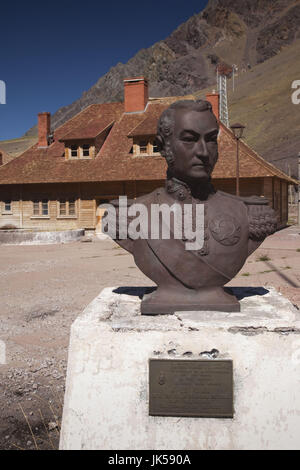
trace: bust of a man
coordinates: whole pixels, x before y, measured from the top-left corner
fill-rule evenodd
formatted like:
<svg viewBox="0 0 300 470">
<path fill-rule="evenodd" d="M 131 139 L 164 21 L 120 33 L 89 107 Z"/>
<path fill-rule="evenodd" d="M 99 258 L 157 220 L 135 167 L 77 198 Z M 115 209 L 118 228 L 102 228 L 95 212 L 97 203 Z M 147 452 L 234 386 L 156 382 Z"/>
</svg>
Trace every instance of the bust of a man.
<svg viewBox="0 0 300 470">
<path fill-rule="evenodd" d="M 129 237 L 123 240 L 116 234 L 116 241 L 133 255 L 136 263 L 143 273 L 155 282 L 157 289 L 143 299 L 141 306 L 141 314 L 171 314 L 177 311 L 215 310 L 220 311 L 240 311 L 239 301 L 223 288 L 240 270 L 248 257 L 262 242 L 265 238 L 276 230 L 276 219 L 274 211 L 269 207 L 267 199 L 255 196 L 248 198 L 237 197 L 220 191 L 216 191 L 211 183 L 211 175 L 218 158 L 218 139 L 219 126 L 208 101 L 177 101 L 162 113 L 158 123 L 157 142 L 162 156 L 166 158 L 168 168 L 165 186 L 135 200 L 131 200 L 129 205 L 138 203 L 143 205 L 151 215 L 151 209 L 156 205 L 190 207 L 192 216 L 190 229 L 197 227 L 194 220 L 197 213 L 197 207 L 202 207 L 203 223 L 201 227 L 203 234 L 203 241 L 199 249 L 186 249 L 187 240 L 182 230 L 182 237 L 174 237 L 174 223 L 171 229 L 171 236 L 166 239 L 162 236 L 151 237 L 150 228 L 154 223 L 149 215 L 149 232 L 142 238 Z M 113 201 L 115 208 L 119 210 L 118 201 Z M 164 224 L 163 215 L 159 220 L 159 224 Z"/>
</svg>

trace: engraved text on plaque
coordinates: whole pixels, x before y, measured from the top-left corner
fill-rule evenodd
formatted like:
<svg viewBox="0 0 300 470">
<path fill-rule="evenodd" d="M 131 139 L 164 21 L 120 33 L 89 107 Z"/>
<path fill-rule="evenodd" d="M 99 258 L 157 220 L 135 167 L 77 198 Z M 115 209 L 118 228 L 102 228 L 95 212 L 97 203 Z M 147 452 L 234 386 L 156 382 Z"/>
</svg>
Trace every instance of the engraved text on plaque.
<svg viewBox="0 0 300 470">
<path fill-rule="evenodd" d="M 149 359 L 149 415 L 160 416 L 214 417 L 219 418 L 233 418 L 233 368 L 231 360 L 186 360 L 164 359 Z"/>
</svg>

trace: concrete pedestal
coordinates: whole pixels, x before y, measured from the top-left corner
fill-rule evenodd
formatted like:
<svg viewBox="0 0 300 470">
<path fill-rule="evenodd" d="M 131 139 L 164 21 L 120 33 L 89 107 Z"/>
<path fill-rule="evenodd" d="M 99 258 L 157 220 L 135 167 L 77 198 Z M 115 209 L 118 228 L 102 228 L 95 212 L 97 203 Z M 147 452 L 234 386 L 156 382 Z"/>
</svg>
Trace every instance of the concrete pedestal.
<svg viewBox="0 0 300 470">
<path fill-rule="evenodd" d="M 105 449 L 110 450 L 141 449 L 164 450 L 221 449 L 300 449 L 300 313 L 287 299 L 273 289 L 274 288 L 236 288 L 235 292 L 241 300 L 241 312 L 233 313 L 211 312 L 179 312 L 172 316 L 147 317 L 139 315 L 139 305 L 146 288 L 107 288 L 88 306 L 72 325 L 69 353 L 66 389 L 60 445 L 60 449 Z M 234 382 L 234 419 L 159 417 L 149 416 L 148 362 L 150 358 L 233 360 Z"/>
</svg>

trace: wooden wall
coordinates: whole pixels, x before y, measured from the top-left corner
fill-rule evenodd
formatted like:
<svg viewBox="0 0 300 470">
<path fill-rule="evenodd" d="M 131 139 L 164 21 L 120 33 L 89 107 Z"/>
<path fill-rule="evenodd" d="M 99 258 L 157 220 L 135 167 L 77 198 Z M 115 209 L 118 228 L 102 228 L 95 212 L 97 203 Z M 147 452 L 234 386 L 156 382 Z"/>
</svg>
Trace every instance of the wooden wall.
<svg viewBox="0 0 300 470">
<path fill-rule="evenodd" d="M 278 221 L 279 227 L 285 226 L 288 220 L 288 185 L 286 181 L 281 180 L 278 178 L 273 178 L 272 184 L 273 196 L 273 207 L 277 214 Z"/>
<path fill-rule="evenodd" d="M 149 193 L 155 189 L 164 185 L 164 181 L 127 181 L 125 182 L 83 183 L 63 184 L 17 185 L 0 185 L 0 228 L 7 225 L 12 225 L 18 228 L 42 230 L 61 230 L 81 228 L 94 229 L 96 225 L 96 210 L 100 203 L 116 198 L 120 195 L 125 195 L 129 198 L 134 198 Z M 252 178 L 240 180 L 240 190 L 241 196 L 262 195 L 266 196 L 278 214 L 278 221 L 280 226 L 284 226 L 288 218 L 288 186 L 286 182 L 274 177 L 275 178 Z M 59 199 L 70 199 L 75 198 L 76 210 L 76 216 L 59 216 Z M 49 199 L 49 216 L 34 216 L 33 211 L 33 200 Z M 213 183 L 216 189 L 235 194 L 235 179 L 215 179 Z M 12 208 L 11 213 L 4 213 L 4 200 L 12 200 Z"/>
<path fill-rule="evenodd" d="M 264 178 L 240 178 L 240 196 L 244 197 L 248 197 L 254 195 L 260 196 L 264 194 Z M 216 190 L 220 190 L 234 195 L 236 194 L 236 179 L 213 179 L 212 182 Z"/>
<path fill-rule="evenodd" d="M 279 228 L 286 226 L 288 219 L 288 186 L 287 182 L 276 177 L 267 177 L 263 178 L 240 178 L 240 196 L 248 197 L 254 195 L 266 197 L 269 201 L 269 205 L 275 210 L 277 215 Z M 231 194 L 236 194 L 236 184 L 235 179 L 215 179 L 212 181 L 215 188 Z"/>
</svg>

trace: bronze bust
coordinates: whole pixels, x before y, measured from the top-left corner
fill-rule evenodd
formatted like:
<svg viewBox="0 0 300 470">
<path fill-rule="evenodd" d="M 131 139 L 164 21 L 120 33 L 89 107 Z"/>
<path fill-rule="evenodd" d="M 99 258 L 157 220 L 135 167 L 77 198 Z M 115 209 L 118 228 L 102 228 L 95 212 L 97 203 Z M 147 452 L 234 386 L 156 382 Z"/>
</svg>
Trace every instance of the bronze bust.
<svg viewBox="0 0 300 470">
<path fill-rule="evenodd" d="M 180 205 L 188 204 L 195 208 L 200 204 L 204 207 L 204 242 L 201 249 L 188 251 L 185 247 L 186 238 L 154 239 L 149 236 L 143 239 L 120 239 L 117 232 L 116 242 L 133 254 L 136 264 L 144 274 L 154 281 L 158 287 L 150 294 L 144 296 L 141 306 L 141 313 L 150 315 L 163 314 L 171 314 L 177 311 L 240 311 L 239 301 L 224 287 L 240 270 L 248 257 L 262 242 L 267 236 L 275 232 L 277 223 L 275 213 L 269 206 L 266 198 L 254 196 L 246 198 L 234 196 L 220 191 L 216 191 L 211 183 L 211 175 L 218 158 L 218 139 L 219 126 L 208 101 L 177 101 L 162 113 L 158 123 L 157 142 L 162 156 L 166 158 L 168 166 L 165 188 L 160 188 L 147 195 L 132 200 L 127 204 L 140 203 L 150 210 L 153 204 L 166 204 L 171 207 L 175 202 Z M 111 201 L 115 208 L 119 210 L 119 201 Z"/>
</svg>

